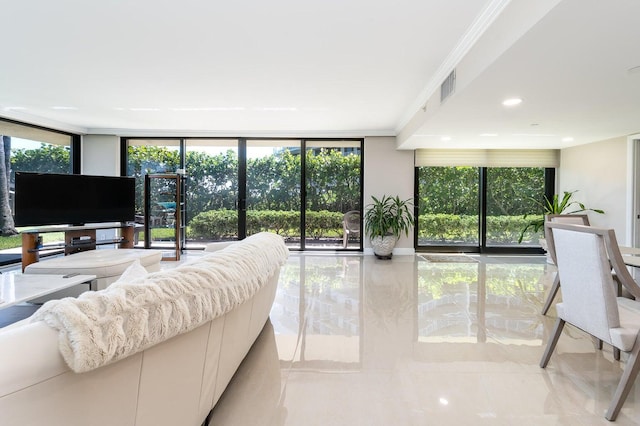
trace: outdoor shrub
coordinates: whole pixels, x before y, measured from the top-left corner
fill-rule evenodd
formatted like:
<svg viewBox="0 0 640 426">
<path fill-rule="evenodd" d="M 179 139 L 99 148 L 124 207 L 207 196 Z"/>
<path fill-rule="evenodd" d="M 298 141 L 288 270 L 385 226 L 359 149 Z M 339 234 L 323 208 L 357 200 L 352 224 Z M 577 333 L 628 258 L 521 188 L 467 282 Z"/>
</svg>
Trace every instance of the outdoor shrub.
<svg viewBox="0 0 640 426">
<path fill-rule="evenodd" d="M 478 216 L 470 215 L 425 214 L 418 217 L 419 227 L 419 240 L 434 243 L 477 243 L 478 227 Z M 529 220 L 519 216 L 487 216 L 487 240 L 493 243 L 512 244 L 517 241 L 520 232 Z M 533 240 L 541 236 L 537 234 L 530 234 L 525 240 Z"/>
<path fill-rule="evenodd" d="M 231 210 L 221 209 L 203 212 L 195 216 L 189 223 L 189 237 L 194 239 L 215 240 L 237 236 L 237 213 Z M 260 232 L 273 232 L 285 237 L 299 237 L 300 213 L 296 211 L 254 210 L 247 210 L 247 234 L 254 234 Z M 307 236 L 316 239 L 342 237 L 342 223 L 343 213 L 325 211 L 317 212 L 309 210 L 306 214 L 306 222 Z"/>
</svg>

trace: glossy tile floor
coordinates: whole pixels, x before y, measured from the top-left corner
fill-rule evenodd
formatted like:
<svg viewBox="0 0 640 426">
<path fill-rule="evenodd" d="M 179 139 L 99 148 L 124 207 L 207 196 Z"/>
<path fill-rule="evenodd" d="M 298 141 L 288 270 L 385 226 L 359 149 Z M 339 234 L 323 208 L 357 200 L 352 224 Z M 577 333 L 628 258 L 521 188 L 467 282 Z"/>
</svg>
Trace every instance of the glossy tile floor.
<svg viewBox="0 0 640 426">
<path fill-rule="evenodd" d="M 452 255 L 395 256 L 391 261 L 379 261 L 372 256 L 293 253 L 281 273 L 279 287 L 270 320 L 215 409 L 210 425 L 297 425 L 588 425 L 611 424 L 603 418 L 622 371 L 623 363 L 613 360 L 611 349 L 596 350 L 591 339 L 580 331 L 567 326 L 546 370 L 538 365 L 556 315 L 553 307 L 546 318 L 539 313 L 555 270 L 540 257 L 495 257 Z M 634 386 L 615 424 L 622 425 L 640 424 L 640 391 Z"/>
</svg>

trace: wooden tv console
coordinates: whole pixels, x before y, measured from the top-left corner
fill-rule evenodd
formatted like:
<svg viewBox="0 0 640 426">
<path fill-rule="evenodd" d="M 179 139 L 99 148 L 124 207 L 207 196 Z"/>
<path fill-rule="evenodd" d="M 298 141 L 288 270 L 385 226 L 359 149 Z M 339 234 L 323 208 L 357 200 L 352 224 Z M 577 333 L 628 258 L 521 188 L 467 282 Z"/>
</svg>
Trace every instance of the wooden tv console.
<svg viewBox="0 0 640 426">
<path fill-rule="evenodd" d="M 64 249 L 65 256 L 71 254 L 83 251 L 96 249 L 96 246 L 108 244 L 118 244 L 119 248 L 134 248 L 134 236 L 135 224 L 129 223 L 122 224 L 75 226 L 55 227 L 55 226 L 22 231 L 22 272 L 29 265 L 39 261 L 39 252 L 49 250 L 57 250 Z M 64 232 L 65 236 L 65 243 L 43 245 L 40 234 L 54 232 Z M 119 238 L 96 241 L 96 231 L 104 229 L 120 229 L 120 234 Z"/>
</svg>

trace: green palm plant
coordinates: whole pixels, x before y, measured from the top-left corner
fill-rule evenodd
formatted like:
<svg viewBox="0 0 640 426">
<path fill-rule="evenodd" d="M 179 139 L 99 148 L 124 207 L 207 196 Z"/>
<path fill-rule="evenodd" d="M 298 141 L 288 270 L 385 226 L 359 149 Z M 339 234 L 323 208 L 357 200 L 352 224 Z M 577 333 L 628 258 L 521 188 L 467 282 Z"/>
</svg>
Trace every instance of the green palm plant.
<svg viewBox="0 0 640 426">
<path fill-rule="evenodd" d="M 564 191 L 562 198 L 560 198 L 558 194 L 555 194 L 550 201 L 545 195 L 543 204 L 535 200 L 543 209 L 544 213 L 542 217 L 537 217 L 529 221 L 522 230 L 519 236 L 518 242 L 521 243 L 524 237 L 524 235 L 530 228 L 534 233 L 538 232 L 544 227 L 545 217 L 546 215 L 557 214 L 573 214 L 588 211 L 592 211 L 600 214 L 604 214 L 604 210 L 588 208 L 582 203 L 571 199 L 577 191 L 575 191 Z M 524 215 L 525 220 L 530 215 Z M 574 208 L 571 212 L 567 210 Z"/>
<path fill-rule="evenodd" d="M 371 197 L 373 202 L 367 205 L 364 217 L 366 231 L 366 235 L 371 239 L 377 236 L 382 237 L 388 235 L 392 235 L 398 238 L 404 233 L 407 237 L 409 232 L 414 223 L 414 216 L 412 210 L 413 204 L 411 199 L 402 200 L 397 196 L 391 196 L 383 195 L 381 198 Z"/>
</svg>

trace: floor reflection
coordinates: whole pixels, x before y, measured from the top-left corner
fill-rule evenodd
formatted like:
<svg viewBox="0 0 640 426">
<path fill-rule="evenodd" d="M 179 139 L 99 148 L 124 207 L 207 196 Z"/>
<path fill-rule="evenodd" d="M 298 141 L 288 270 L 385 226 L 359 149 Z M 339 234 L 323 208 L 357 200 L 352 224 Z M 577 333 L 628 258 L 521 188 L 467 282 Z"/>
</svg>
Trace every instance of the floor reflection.
<svg viewBox="0 0 640 426">
<path fill-rule="evenodd" d="M 621 364 L 613 360 L 610 350 L 596 351 L 591 340 L 579 330 L 567 329 L 547 370 L 537 366 L 556 312 L 543 316 L 539 314 L 555 270 L 541 257 L 494 257 L 455 255 L 396 256 L 390 261 L 377 260 L 373 256 L 294 253 L 281 273 L 279 286 L 270 321 L 215 410 L 211 425 L 340 425 L 513 424 L 607 424 L 603 416 L 621 372 Z M 634 424 L 640 416 L 640 404 L 634 387 L 616 424 Z"/>
</svg>

